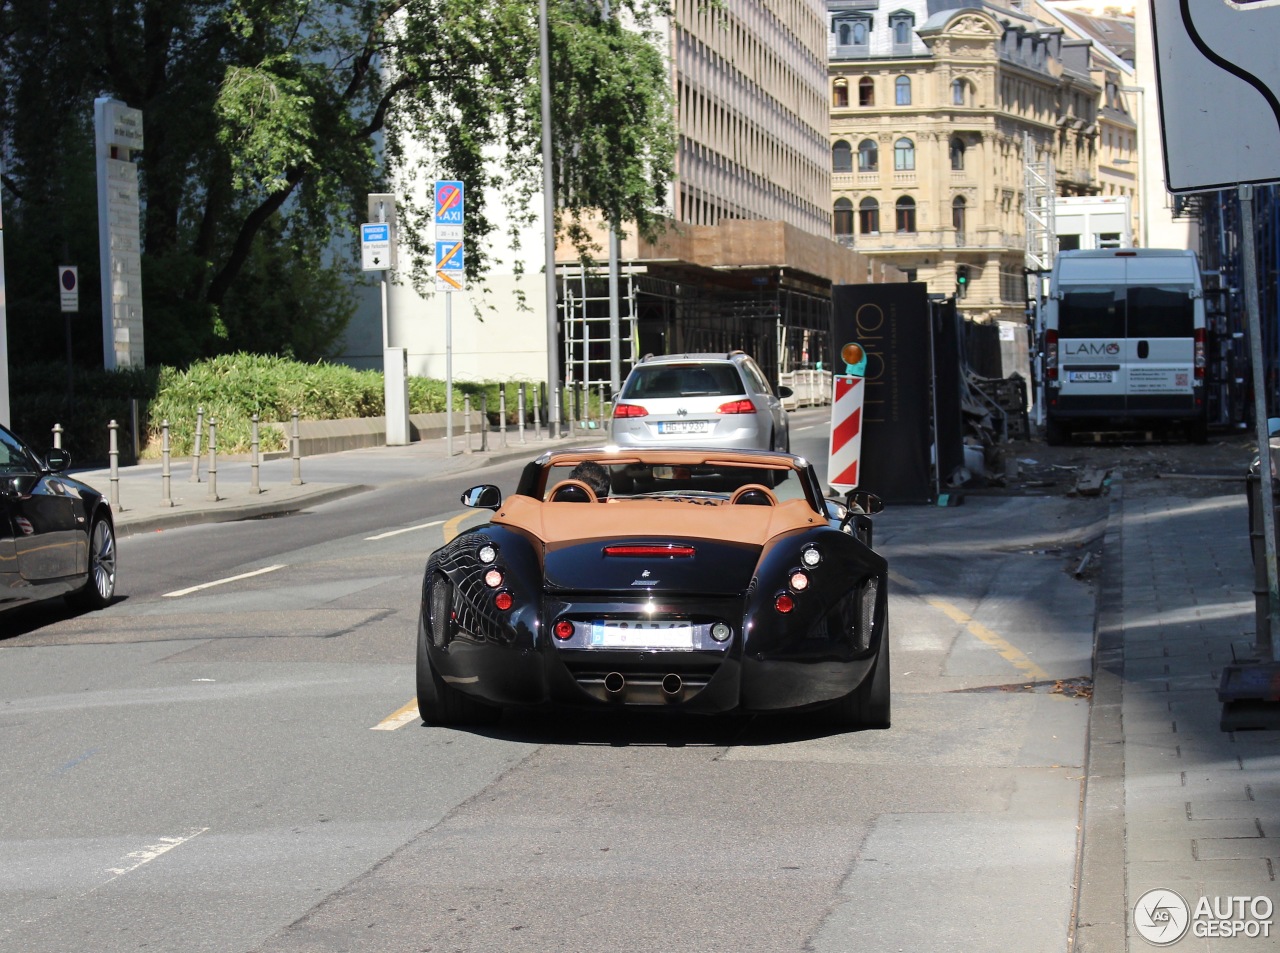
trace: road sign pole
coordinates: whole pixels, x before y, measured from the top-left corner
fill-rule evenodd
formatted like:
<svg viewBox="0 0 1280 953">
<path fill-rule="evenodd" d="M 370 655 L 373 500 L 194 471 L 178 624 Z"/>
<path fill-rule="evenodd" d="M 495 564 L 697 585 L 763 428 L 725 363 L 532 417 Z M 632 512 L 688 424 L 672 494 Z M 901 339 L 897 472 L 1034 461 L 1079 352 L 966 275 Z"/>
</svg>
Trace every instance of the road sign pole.
<svg viewBox="0 0 1280 953">
<path fill-rule="evenodd" d="M 453 390 L 452 367 L 452 292 L 445 291 L 445 347 L 446 369 L 446 427 L 447 455 L 452 456 L 454 451 L 453 430 Z"/>
<path fill-rule="evenodd" d="M 1271 466 L 1265 371 L 1261 330 L 1259 321 L 1260 305 L 1258 288 L 1253 206 L 1253 189 L 1251 185 L 1241 185 L 1238 192 L 1241 216 L 1241 257 L 1255 406 L 1254 411 L 1260 461 L 1260 483 L 1268 590 L 1269 632 L 1257 632 L 1256 645 L 1259 656 L 1263 661 L 1277 661 L 1274 650 L 1280 627 L 1280 588 L 1278 584 L 1277 549 L 1275 535 L 1276 517 L 1273 493 L 1274 477 Z"/>
</svg>

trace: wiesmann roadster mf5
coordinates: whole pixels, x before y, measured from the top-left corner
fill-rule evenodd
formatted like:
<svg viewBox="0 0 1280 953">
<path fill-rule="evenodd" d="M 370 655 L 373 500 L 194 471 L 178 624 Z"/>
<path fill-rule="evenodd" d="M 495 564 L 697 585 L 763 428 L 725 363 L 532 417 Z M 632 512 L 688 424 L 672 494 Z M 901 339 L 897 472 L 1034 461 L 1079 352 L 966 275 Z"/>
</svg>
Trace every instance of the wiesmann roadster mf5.
<svg viewBox="0 0 1280 953">
<path fill-rule="evenodd" d="M 830 728 L 887 727 L 891 719 L 886 560 L 870 548 L 873 496 L 846 505 L 823 497 L 821 483 L 805 459 L 777 451 L 603 449 L 550 451 L 525 467 L 515 492 L 507 497 L 494 485 L 475 486 L 462 495 L 465 504 L 494 511 L 488 522 L 464 532 L 429 556 L 422 585 L 417 648 L 418 705 L 425 723 L 443 725 L 492 722 L 504 708 L 556 706 L 709 712 L 809 709 Z"/>
</svg>

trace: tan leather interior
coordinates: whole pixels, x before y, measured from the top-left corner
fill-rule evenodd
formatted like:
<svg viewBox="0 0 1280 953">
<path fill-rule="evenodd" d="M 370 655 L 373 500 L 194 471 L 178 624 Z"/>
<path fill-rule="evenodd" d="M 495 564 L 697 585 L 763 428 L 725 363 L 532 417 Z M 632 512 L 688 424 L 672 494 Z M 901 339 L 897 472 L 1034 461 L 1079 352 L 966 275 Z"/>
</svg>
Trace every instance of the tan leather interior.
<svg viewBox="0 0 1280 953">
<path fill-rule="evenodd" d="M 746 484 L 734 491 L 729 500 L 729 504 L 741 504 L 748 501 L 743 498 L 762 493 L 767 505 L 774 506 L 778 504 L 778 500 L 770 489 L 760 484 Z"/>
<path fill-rule="evenodd" d="M 724 500 L 612 499 L 604 506 L 578 506 L 540 501 L 531 497 L 514 495 L 507 498 L 492 519 L 494 523 L 523 529 L 550 545 L 567 542 L 626 537 L 660 537 L 678 539 L 712 539 L 760 546 L 779 534 L 816 525 L 822 520 L 804 500 L 787 500 L 772 506 L 735 506 L 731 512 L 723 508 L 729 504 Z"/>
<path fill-rule="evenodd" d="M 566 479 L 556 484 L 549 495 L 549 502 L 557 503 L 562 502 L 583 502 L 579 500 L 566 500 L 562 491 L 567 490 L 578 489 L 584 492 L 587 498 L 586 502 L 597 503 L 598 499 L 593 489 L 583 481 L 576 479 Z"/>
</svg>

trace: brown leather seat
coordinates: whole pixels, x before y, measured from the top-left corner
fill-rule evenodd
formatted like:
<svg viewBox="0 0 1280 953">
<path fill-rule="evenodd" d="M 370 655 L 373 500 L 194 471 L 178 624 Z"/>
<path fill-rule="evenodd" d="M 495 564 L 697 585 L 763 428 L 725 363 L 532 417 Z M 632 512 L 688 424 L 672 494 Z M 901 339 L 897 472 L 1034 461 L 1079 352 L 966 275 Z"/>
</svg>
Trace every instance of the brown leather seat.
<svg viewBox="0 0 1280 953">
<path fill-rule="evenodd" d="M 597 498 L 593 490 L 584 482 L 574 479 L 567 479 L 556 485 L 549 498 L 549 502 L 571 502 L 592 503 L 597 502 Z"/>
</svg>

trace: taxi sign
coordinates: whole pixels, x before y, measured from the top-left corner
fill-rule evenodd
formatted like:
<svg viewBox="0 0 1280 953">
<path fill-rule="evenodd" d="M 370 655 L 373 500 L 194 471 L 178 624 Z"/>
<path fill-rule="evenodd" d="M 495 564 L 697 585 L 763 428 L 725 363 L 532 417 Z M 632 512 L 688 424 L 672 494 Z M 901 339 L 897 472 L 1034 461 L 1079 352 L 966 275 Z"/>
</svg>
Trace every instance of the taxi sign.
<svg viewBox="0 0 1280 953">
<path fill-rule="evenodd" d="M 436 180 L 435 185 L 435 211 L 434 218 L 437 226 L 462 225 L 464 221 L 464 189 L 462 181 L 450 180 Z"/>
</svg>

